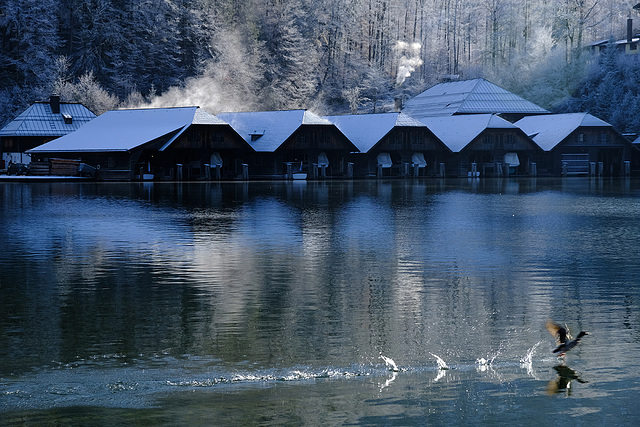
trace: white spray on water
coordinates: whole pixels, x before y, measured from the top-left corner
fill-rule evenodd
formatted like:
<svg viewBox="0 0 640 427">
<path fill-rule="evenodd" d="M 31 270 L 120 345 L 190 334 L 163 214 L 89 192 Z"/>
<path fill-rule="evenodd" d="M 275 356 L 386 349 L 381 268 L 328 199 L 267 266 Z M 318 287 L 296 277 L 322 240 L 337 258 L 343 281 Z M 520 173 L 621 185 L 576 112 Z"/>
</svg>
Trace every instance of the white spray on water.
<svg viewBox="0 0 640 427">
<path fill-rule="evenodd" d="M 537 343 L 527 351 L 527 353 L 520 359 L 520 363 L 523 364 L 531 364 L 532 362 L 533 355 L 534 355 L 537 348 L 542 342 L 543 341 L 541 341 Z"/>
<path fill-rule="evenodd" d="M 394 372 L 398 372 L 400 370 L 399 369 L 396 364 L 392 359 L 381 354 L 380 353 L 380 358 L 383 359 L 386 364 L 390 369 L 390 370 Z"/>
<path fill-rule="evenodd" d="M 501 353 L 502 351 L 502 343 L 501 343 L 499 348 L 496 352 L 496 353 L 491 356 L 487 354 L 487 358 L 482 357 L 477 359 L 476 362 L 477 366 L 477 370 L 482 372 L 487 370 L 491 368 L 494 361 Z"/>
<path fill-rule="evenodd" d="M 436 359 L 438 366 L 438 368 L 441 370 L 446 370 L 450 369 L 444 360 L 440 357 L 432 353 L 429 353 Z"/>
<path fill-rule="evenodd" d="M 526 368 L 528 375 L 534 377 L 533 364 L 533 356 L 537 348 L 543 341 L 539 341 L 539 342 L 529 349 L 527 352 L 520 360 L 521 367 Z"/>
<path fill-rule="evenodd" d="M 380 390 L 382 393 L 382 390 L 390 385 L 396 379 L 397 375 L 397 374 L 400 370 L 397 366 L 393 359 L 392 359 L 381 354 L 380 353 L 380 358 L 384 360 L 385 364 L 390 368 L 388 369 L 392 372 L 392 376 L 386 380 L 386 382 L 380 386 Z"/>
</svg>

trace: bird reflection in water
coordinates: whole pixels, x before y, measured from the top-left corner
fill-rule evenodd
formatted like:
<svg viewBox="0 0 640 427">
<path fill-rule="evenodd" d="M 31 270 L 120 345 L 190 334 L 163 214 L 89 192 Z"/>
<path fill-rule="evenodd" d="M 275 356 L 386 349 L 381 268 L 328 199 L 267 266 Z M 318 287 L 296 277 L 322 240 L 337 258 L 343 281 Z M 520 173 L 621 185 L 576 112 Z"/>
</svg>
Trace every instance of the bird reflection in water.
<svg viewBox="0 0 640 427">
<path fill-rule="evenodd" d="M 581 379 L 579 375 L 574 370 L 567 366 L 563 365 L 557 365 L 552 368 L 557 372 L 558 376 L 556 379 L 550 381 L 547 385 L 547 394 L 551 396 L 560 393 L 566 393 L 567 396 L 570 396 L 572 392 L 571 385 L 572 381 L 576 381 L 579 383 L 586 383 L 587 381 Z"/>
</svg>

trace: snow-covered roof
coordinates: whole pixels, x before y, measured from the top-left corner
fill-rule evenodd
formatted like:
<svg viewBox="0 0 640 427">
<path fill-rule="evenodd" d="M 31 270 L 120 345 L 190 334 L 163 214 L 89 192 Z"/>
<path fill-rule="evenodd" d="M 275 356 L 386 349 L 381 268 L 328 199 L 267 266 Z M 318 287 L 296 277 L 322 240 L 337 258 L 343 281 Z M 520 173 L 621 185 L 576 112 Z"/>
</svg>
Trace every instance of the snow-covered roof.
<svg viewBox="0 0 640 427">
<path fill-rule="evenodd" d="M 565 114 L 556 114 L 540 116 L 533 116 L 525 117 L 514 123 L 535 141 L 544 151 L 550 151 L 572 133 L 580 127 L 613 127 L 610 124 L 588 113 L 567 113 Z"/>
<path fill-rule="evenodd" d="M 113 110 L 106 112 L 74 132 L 27 151 L 31 153 L 74 152 L 109 151 L 113 152 L 128 151 L 164 136 L 180 131 L 194 123 L 198 109 L 198 107 L 180 107 L 176 108 L 164 108 Z M 202 120 L 209 117 L 199 112 L 197 116 Z"/>
<path fill-rule="evenodd" d="M 60 103 L 60 113 L 53 113 L 49 102 L 37 102 L 32 105 L 10 122 L 6 126 L 0 130 L 0 136 L 62 136 L 77 130 L 86 123 L 96 118 L 96 115 L 80 103 Z M 68 118 L 65 123 L 65 116 Z"/>
<path fill-rule="evenodd" d="M 480 114 L 489 113 L 502 114 L 506 113 L 517 114 L 547 114 L 549 111 L 484 79 L 474 79 L 461 81 L 438 84 L 407 101 L 402 111 L 408 115 L 419 120 L 425 117 L 458 115 L 463 114 Z"/>
<path fill-rule="evenodd" d="M 228 124 L 214 115 L 207 112 L 199 108 L 197 108 L 195 112 L 193 120 L 191 124 L 196 125 L 224 125 L 229 126 Z M 159 151 L 164 151 L 187 130 L 189 126 L 185 126 L 168 139 L 159 149 Z"/>
<path fill-rule="evenodd" d="M 306 110 L 288 110 L 286 111 L 272 111 L 225 113 L 218 114 L 217 117 L 228 123 L 256 152 L 274 152 L 297 130 L 303 125 L 320 125 L 333 126 L 333 124 L 327 120 L 320 117 L 313 113 Z"/>
<path fill-rule="evenodd" d="M 193 119 L 192 124 L 197 125 L 223 125 L 228 124 L 214 115 L 200 108 L 197 108 Z"/>
<path fill-rule="evenodd" d="M 636 43 L 640 41 L 640 38 L 636 36 L 637 37 L 633 37 L 631 41 L 627 40 L 626 38 L 624 39 L 617 40 L 613 41 L 613 44 L 618 45 L 620 45 L 632 43 Z M 605 46 L 609 44 L 610 40 L 611 39 L 602 39 L 604 40 L 599 40 L 589 44 L 588 46 Z"/>
<path fill-rule="evenodd" d="M 382 113 L 380 114 L 344 115 L 334 116 L 325 116 L 324 118 L 331 122 L 357 147 L 360 152 L 365 153 L 369 151 L 395 127 L 421 127 L 426 129 L 426 125 L 402 113 Z"/>
<path fill-rule="evenodd" d="M 488 129 L 511 129 L 518 130 L 516 126 L 494 114 L 477 114 L 473 115 L 448 116 L 444 117 L 427 117 L 420 120 L 453 152 L 459 152 L 475 139 L 479 135 L 484 131 Z"/>
</svg>

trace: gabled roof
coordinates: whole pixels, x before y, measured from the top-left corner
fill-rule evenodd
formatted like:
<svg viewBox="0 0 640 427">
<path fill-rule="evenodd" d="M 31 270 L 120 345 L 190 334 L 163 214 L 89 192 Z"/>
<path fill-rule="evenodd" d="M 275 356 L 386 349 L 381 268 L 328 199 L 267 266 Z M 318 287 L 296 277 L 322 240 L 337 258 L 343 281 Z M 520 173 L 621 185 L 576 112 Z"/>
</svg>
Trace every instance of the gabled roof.
<svg viewBox="0 0 640 427">
<path fill-rule="evenodd" d="M 214 115 L 209 113 L 205 111 L 198 107 L 195 111 L 193 119 L 191 125 L 224 125 L 229 126 L 228 124 Z M 189 128 L 189 126 L 185 126 L 168 139 L 159 149 L 159 151 L 164 151 Z"/>
<path fill-rule="evenodd" d="M 117 152 L 128 151 L 162 137 L 170 138 L 169 142 L 165 143 L 165 147 L 182 131 L 192 124 L 212 121 L 216 124 L 225 124 L 208 113 L 200 111 L 198 107 L 181 107 L 177 108 L 164 108 L 113 110 L 106 112 L 74 132 L 27 151 L 31 153 L 67 152 L 85 152 L 98 151 Z"/>
<path fill-rule="evenodd" d="M 478 114 L 476 115 L 469 115 L 438 117 L 428 117 L 420 120 L 453 152 L 459 152 L 463 149 L 485 130 L 490 129 L 508 129 L 519 130 L 516 126 L 509 122 L 493 114 Z"/>
<path fill-rule="evenodd" d="M 403 113 L 383 113 L 379 114 L 344 115 L 336 116 L 325 116 L 324 118 L 335 124 L 338 129 L 357 147 L 360 152 L 365 153 L 370 150 L 392 130 L 396 127 L 421 127 L 426 129 L 426 125 L 410 117 Z"/>
<path fill-rule="evenodd" d="M 520 128 L 528 135 L 545 151 L 550 151 L 572 133 L 581 127 L 607 127 L 612 128 L 612 125 L 587 113 L 567 113 L 565 114 L 554 114 L 550 115 L 525 117 L 514 124 Z"/>
<path fill-rule="evenodd" d="M 484 79 L 468 80 L 438 84 L 407 101 L 402 111 L 407 114 L 419 120 L 425 117 L 458 115 L 465 114 L 548 114 L 549 111 Z"/>
<path fill-rule="evenodd" d="M 228 125 L 227 123 L 213 115 L 198 107 L 195 112 L 192 124 L 197 125 Z"/>
<path fill-rule="evenodd" d="M 303 125 L 319 125 L 334 126 L 331 122 L 316 115 L 306 110 L 288 110 L 286 111 L 273 111 L 226 113 L 221 113 L 216 116 L 227 123 L 257 152 L 274 152 L 297 130 Z"/>
<path fill-rule="evenodd" d="M 6 126 L 0 130 L 0 137 L 13 136 L 62 136 L 70 133 L 78 129 L 86 123 L 96 118 L 96 115 L 80 103 L 60 103 L 60 113 L 53 113 L 49 102 L 37 102 L 32 105 L 10 122 Z M 65 116 L 70 119 L 70 123 L 65 122 Z"/>
</svg>

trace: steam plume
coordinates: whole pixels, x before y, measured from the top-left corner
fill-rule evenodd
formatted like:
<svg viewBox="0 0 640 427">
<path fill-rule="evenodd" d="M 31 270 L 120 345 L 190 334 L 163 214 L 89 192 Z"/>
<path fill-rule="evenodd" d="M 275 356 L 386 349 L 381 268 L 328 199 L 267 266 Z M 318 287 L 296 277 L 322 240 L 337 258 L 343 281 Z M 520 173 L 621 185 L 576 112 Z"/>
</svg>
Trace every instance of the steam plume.
<svg viewBox="0 0 640 427">
<path fill-rule="evenodd" d="M 401 86 L 404 82 L 423 62 L 420 56 L 421 44 L 416 42 L 410 43 L 402 41 L 397 41 L 395 48 L 395 52 L 399 55 L 398 64 L 398 69 L 396 79 L 396 85 Z"/>
</svg>

